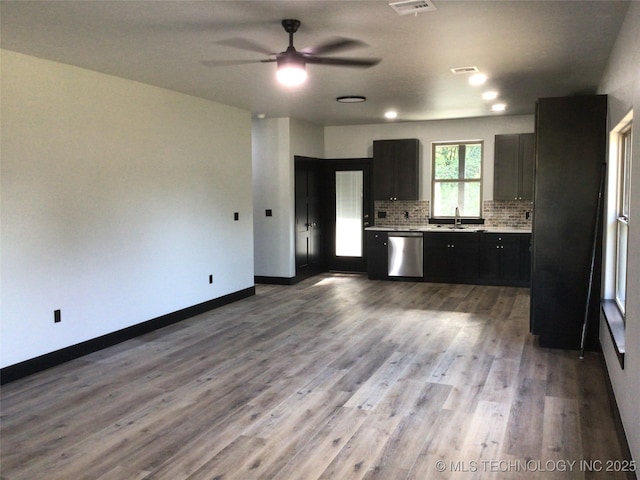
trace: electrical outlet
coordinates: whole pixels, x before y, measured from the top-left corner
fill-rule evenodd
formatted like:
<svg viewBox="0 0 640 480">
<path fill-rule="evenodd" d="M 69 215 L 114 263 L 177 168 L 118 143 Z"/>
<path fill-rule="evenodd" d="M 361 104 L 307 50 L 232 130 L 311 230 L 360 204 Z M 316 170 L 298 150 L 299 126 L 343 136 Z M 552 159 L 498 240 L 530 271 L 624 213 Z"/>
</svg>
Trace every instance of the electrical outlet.
<svg viewBox="0 0 640 480">
<path fill-rule="evenodd" d="M 238 212 L 234 212 L 234 221 L 238 221 L 239 219 L 239 214 Z"/>
<path fill-rule="evenodd" d="M 59 310 L 54 310 L 54 323 L 58 323 L 61 322 L 61 310 L 57 309 Z"/>
<path fill-rule="evenodd" d="M 272 209 L 266 209 L 265 212 L 265 216 L 270 217 L 273 215 Z"/>
</svg>

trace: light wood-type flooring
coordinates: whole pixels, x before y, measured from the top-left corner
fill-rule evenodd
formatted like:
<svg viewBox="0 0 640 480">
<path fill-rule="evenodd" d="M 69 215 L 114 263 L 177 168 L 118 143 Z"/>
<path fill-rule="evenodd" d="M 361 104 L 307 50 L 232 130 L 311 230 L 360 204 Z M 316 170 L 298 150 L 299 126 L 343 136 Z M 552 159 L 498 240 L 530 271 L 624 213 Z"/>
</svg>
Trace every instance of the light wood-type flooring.
<svg viewBox="0 0 640 480">
<path fill-rule="evenodd" d="M 136 480 L 146 479 L 419 480 L 438 478 L 554 479 L 627 478 L 624 473 L 606 472 L 607 462 L 621 459 L 599 354 L 591 353 L 581 362 L 576 352 L 540 349 L 528 332 L 529 290 L 520 288 L 372 281 L 361 275 L 324 274 L 291 286 L 257 285 L 257 295 L 3 386 L 1 393 L 1 479 L 67 479 Z M 588 473 L 585 462 L 600 471 Z"/>
</svg>

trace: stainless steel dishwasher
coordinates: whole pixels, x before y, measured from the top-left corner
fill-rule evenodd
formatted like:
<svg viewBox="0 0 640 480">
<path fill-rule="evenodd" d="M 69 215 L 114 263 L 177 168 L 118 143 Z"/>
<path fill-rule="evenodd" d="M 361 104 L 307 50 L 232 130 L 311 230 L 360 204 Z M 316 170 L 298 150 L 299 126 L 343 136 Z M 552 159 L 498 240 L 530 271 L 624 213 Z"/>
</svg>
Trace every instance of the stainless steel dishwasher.
<svg viewBox="0 0 640 480">
<path fill-rule="evenodd" d="M 422 232 L 388 232 L 388 276 L 393 277 L 423 277 L 423 236 Z"/>
</svg>

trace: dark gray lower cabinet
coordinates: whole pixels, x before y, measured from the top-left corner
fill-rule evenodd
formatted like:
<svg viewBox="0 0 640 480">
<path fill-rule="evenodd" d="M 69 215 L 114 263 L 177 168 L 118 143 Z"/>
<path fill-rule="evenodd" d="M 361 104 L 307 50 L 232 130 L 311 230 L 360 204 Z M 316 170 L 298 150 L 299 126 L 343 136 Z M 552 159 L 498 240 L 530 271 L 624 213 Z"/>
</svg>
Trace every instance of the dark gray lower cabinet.
<svg viewBox="0 0 640 480">
<path fill-rule="evenodd" d="M 510 280 L 514 281 L 519 279 L 520 271 L 520 263 L 519 258 L 520 246 L 518 235 L 489 234 L 484 234 L 481 238 L 480 263 L 481 265 L 481 278 L 488 280 Z"/>
<path fill-rule="evenodd" d="M 435 281 L 457 283 L 472 283 L 478 279 L 479 273 L 479 258 L 480 234 L 475 232 L 453 233 L 424 233 L 424 246 L 425 250 L 424 257 L 424 279 L 428 281 Z"/>
<path fill-rule="evenodd" d="M 480 278 L 482 283 L 499 285 L 530 286 L 530 234 L 509 233 L 505 234 L 491 233 L 485 233 L 481 235 L 480 258 Z"/>
<path fill-rule="evenodd" d="M 526 287 L 530 287 L 531 283 L 532 241 L 532 234 L 519 234 L 520 240 L 520 279 Z"/>
<path fill-rule="evenodd" d="M 388 268 L 388 233 L 384 231 L 366 231 L 367 268 L 368 278 L 373 279 L 383 279 L 387 278 Z"/>
<path fill-rule="evenodd" d="M 531 266 L 531 254 L 530 250 L 531 233 L 507 233 L 503 234 L 471 232 L 424 232 L 424 280 L 433 282 L 475 284 L 530 287 Z M 387 279 L 388 243 L 388 231 L 366 231 L 367 271 L 369 279 Z"/>
</svg>

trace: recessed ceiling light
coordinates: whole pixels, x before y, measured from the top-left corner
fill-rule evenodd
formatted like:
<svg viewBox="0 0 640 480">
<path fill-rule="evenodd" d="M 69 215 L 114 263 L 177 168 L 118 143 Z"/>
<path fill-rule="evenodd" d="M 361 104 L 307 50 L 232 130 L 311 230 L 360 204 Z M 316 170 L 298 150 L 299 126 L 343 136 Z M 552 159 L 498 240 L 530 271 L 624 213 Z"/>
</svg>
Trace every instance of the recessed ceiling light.
<svg viewBox="0 0 640 480">
<path fill-rule="evenodd" d="M 469 84 L 474 85 L 481 85 L 485 83 L 487 79 L 486 75 L 481 73 L 477 73 L 472 75 L 469 77 Z"/>
<path fill-rule="evenodd" d="M 386 119 L 395 119 L 397 116 L 397 112 L 393 111 L 388 111 L 384 114 Z"/>
<path fill-rule="evenodd" d="M 506 104 L 502 103 L 499 103 L 492 105 L 491 110 L 495 112 L 504 112 L 506 109 Z"/>
<path fill-rule="evenodd" d="M 485 91 L 484 93 L 483 91 L 482 98 L 485 100 L 495 100 L 498 96 L 499 95 L 497 91 Z"/>
<path fill-rule="evenodd" d="M 362 96 L 341 96 L 336 98 L 336 101 L 340 103 L 361 103 L 366 101 L 366 97 Z"/>
</svg>

